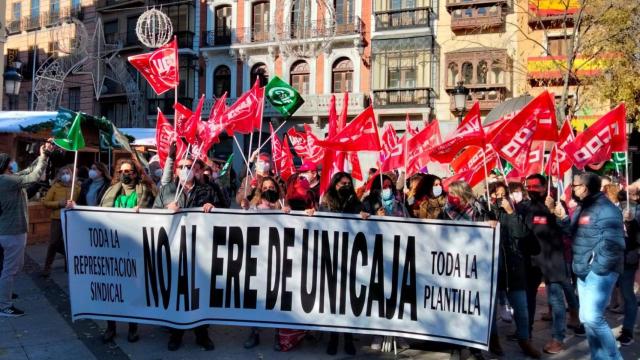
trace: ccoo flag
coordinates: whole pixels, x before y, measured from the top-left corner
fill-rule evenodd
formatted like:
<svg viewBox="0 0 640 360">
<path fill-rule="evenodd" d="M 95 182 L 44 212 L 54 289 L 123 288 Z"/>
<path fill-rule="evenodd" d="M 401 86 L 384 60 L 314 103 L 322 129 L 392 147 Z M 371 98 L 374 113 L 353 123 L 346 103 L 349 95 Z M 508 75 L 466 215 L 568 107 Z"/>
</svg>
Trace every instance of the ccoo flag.
<svg viewBox="0 0 640 360">
<path fill-rule="evenodd" d="M 82 115 L 81 113 L 77 113 L 73 122 L 68 132 L 64 138 L 57 138 L 53 140 L 55 144 L 64 149 L 70 151 L 76 151 L 85 147 L 85 142 L 81 130 L 80 124 Z"/>
<path fill-rule="evenodd" d="M 287 118 L 291 116 L 304 104 L 304 100 L 296 90 L 287 83 L 275 75 L 265 87 L 265 96 L 275 109 Z"/>
</svg>

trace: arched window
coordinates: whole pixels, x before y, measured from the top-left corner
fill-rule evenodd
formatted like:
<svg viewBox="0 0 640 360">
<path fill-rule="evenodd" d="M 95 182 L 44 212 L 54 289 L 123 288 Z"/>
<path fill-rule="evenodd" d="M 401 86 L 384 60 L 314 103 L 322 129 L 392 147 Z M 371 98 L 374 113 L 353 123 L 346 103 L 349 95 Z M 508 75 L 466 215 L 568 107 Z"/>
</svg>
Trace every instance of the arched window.
<svg viewBox="0 0 640 360">
<path fill-rule="evenodd" d="M 504 68 L 503 64 L 499 61 L 498 62 L 497 60 L 492 62 L 491 69 L 492 83 L 495 84 L 505 84 L 504 73 Z"/>
<path fill-rule="evenodd" d="M 332 92 L 334 93 L 353 92 L 353 64 L 351 60 L 347 58 L 340 58 L 334 62 L 332 69 Z"/>
<path fill-rule="evenodd" d="M 255 2 L 252 6 L 252 36 L 251 41 L 256 42 L 265 41 L 269 39 L 269 1 L 263 1 L 261 2 Z"/>
<path fill-rule="evenodd" d="M 223 95 L 225 92 L 230 93 L 231 85 L 231 73 L 230 68 L 224 65 L 220 65 L 215 69 L 214 74 L 214 96 L 217 98 Z"/>
<path fill-rule="evenodd" d="M 465 62 L 462 66 L 462 80 L 463 80 L 465 84 L 472 84 L 473 78 L 473 65 L 469 62 Z"/>
<path fill-rule="evenodd" d="M 450 87 L 456 86 L 457 80 L 458 82 L 459 69 L 457 64 L 455 63 L 450 63 L 448 69 L 448 86 L 452 86 Z"/>
<path fill-rule="evenodd" d="M 309 66 L 307 62 L 303 60 L 299 60 L 291 66 L 290 79 L 290 83 L 299 93 L 304 94 L 309 94 L 309 87 L 310 71 Z"/>
<path fill-rule="evenodd" d="M 260 86 L 266 86 L 269 80 L 269 75 L 267 67 L 264 63 L 256 63 L 251 69 L 251 74 L 250 83 L 253 84 L 258 77 L 260 80 Z"/>
<path fill-rule="evenodd" d="M 477 83 L 480 84 L 486 84 L 487 80 L 488 66 L 486 61 L 483 60 L 478 63 L 477 68 Z"/>
</svg>

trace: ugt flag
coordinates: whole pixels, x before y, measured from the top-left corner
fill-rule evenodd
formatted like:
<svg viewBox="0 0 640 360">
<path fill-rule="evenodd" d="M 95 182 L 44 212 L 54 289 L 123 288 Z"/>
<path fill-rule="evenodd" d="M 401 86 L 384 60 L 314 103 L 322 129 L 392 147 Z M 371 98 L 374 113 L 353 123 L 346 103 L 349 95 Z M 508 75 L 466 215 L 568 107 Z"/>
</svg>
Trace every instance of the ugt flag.
<svg viewBox="0 0 640 360">
<path fill-rule="evenodd" d="M 128 61 L 142 74 L 154 90 L 158 95 L 162 94 L 171 89 L 176 88 L 179 84 L 179 76 L 177 38 L 172 41 L 150 53 L 141 54 L 128 57 Z"/>
<path fill-rule="evenodd" d="M 274 76 L 265 87 L 265 96 L 275 109 L 287 118 L 291 116 L 304 104 L 304 100 L 296 90 L 287 83 L 276 76 Z"/>
</svg>

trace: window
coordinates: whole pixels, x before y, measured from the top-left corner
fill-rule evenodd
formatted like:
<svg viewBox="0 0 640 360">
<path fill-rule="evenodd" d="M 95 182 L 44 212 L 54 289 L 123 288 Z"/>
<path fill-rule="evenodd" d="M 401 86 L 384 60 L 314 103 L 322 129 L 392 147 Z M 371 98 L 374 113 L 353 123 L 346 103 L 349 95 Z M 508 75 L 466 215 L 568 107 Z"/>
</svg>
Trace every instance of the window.
<svg viewBox="0 0 640 360">
<path fill-rule="evenodd" d="M 347 58 L 340 58 L 334 62 L 332 69 L 332 93 L 353 92 L 353 65 L 351 60 Z"/>
<path fill-rule="evenodd" d="M 303 1 L 299 1 L 294 4 L 292 9 L 291 20 L 291 38 L 297 38 L 304 37 L 306 30 L 306 25 L 311 23 L 311 9 L 306 9 L 305 7 L 307 3 Z"/>
<path fill-rule="evenodd" d="M 299 93 L 304 94 L 309 94 L 309 87 L 310 71 L 308 63 L 303 60 L 301 60 L 294 63 L 291 68 L 290 83 Z"/>
<path fill-rule="evenodd" d="M 559 36 L 557 37 L 548 37 L 547 42 L 547 51 L 549 56 L 564 56 L 568 55 L 569 51 L 569 45 L 570 37 Z"/>
<path fill-rule="evenodd" d="M 259 2 L 253 4 L 252 11 L 252 41 L 265 41 L 269 39 L 269 2 Z"/>
<path fill-rule="evenodd" d="M 136 24 L 138 19 L 137 15 L 133 17 L 128 17 L 127 20 L 127 25 L 126 44 L 129 46 L 133 46 L 138 44 L 138 39 L 136 33 Z"/>
<path fill-rule="evenodd" d="M 504 67 L 503 65 L 500 61 L 494 60 L 491 66 L 491 71 L 493 79 L 492 78 L 492 83 L 495 84 L 505 84 L 504 73 Z"/>
<path fill-rule="evenodd" d="M 463 80 L 465 84 L 472 84 L 473 82 L 473 65 L 468 62 L 464 62 L 462 66 L 462 80 Z"/>
<path fill-rule="evenodd" d="M 228 5 L 216 7 L 215 14 L 215 45 L 226 44 L 230 44 L 230 35 L 232 24 L 232 7 Z"/>
<path fill-rule="evenodd" d="M 230 93 L 231 83 L 231 73 L 229 68 L 224 65 L 220 65 L 215 69 L 214 74 L 214 96 L 217 98 L 221 97 L 225 92 Z"/>
<path fill-rule="evenodd" d="M 80 11 L 81 7 L 81 3 L 80 0 L 71 0 L 71 6 L 73 11 Z"/>
<path fill-rule="evenodd" d="M 448 74 L 448 86 L 452 87 L 456 85 L 459 72 L 458 65 L 455 63 L 451 63 L 448 68 L 449 73 Z"/>
<path fill-rule="evenodd" d="M 480 84 L 486 84 L 487 80 L 488 66 L 486 61 L 483 60 L 478 63 L 477 68 L 477 83 Z"/>
<path fill-rule="evenodd" d="M 335 10 L 336 23 L 338 26 L 353 23 L 354 15 L 354 11 L 353 0 L 335 0 L 334 4 Z"/>
<path fill-rule="evenodd" d="M 112 20 L 114 21 L 105 22 L 103 25 L 103 30 L 105 38 L 106 43 L 112 44 L 116 44 L 118 41 L 118 20 Z"/>
<path fill-rule="evenodd" d="M 19 21 L 21 17 L 21 3 L 17 2 L 19 3 L 14 3 L 12 4 L 12 8 L 13 20 L 15 21 Z"/>
<path fill-rule="evenodd" d="M 15 61 L 19 60 L 19 50 L 17 49 L 7 49 L 6 61 L 5 68 L 10 66 L 14 66 L 12 65 Z"/>
<path fill-rule="evenodd" d="M 50 8 L 49 10 L 51 14 L 59 14 L 60 9 L 60 5 L 59 0 L 50 0 Z"/>
<path fill-rule="evenodd" d="M 79 111 L 80 109 L 80 95 L 81 91 L 80 87 L 72 87 L 68 89 L 68 108 L 71 110 L 75 111 Z"/>
<path fill-rule="evenodd" d="M 266 86 L 269 80 L 269 76 L 267 66 L 263 63 L 258 63 L 253 66 L 251 70 L 251 74 L 250 83 L 253 84 L 256 78 L 260 78 L 260 86 Z"/>
<path fill-rule="evenodd" d="M 387 73 L 388 77 L 387 86 L 391 88 L 415 88 L 416 84 L 416 72 L 415 59 L 407 57 L 398 56 L 396 57 L 392 57 L 388 59 L 388 68 Z"/>
<path fill-rule="evenodd" d="M 33 18 L 35 19 L 39 17 L 40 8 L 39 5 L 40 4 L 39 0 L 31 0 L 30 14 L 31 18 Z"/>
</svg>

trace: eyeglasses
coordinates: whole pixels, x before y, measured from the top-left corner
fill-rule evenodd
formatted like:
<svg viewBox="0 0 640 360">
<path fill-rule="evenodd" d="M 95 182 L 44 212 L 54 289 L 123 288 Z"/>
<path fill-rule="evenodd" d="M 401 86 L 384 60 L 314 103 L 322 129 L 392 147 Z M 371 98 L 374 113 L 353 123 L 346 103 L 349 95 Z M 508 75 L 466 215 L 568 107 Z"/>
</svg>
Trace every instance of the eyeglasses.
<svg viewBox="0 0 640 360">
<path fill-rule="evenodd" d="M 581 186 L 584 186 L 584 184 L 573 184 L 571 185 L 573 189 L 574 188 Z"/>
<path fill-rule="evenodd" d="M 129 174 L 134 173 L 134 170 L 124 169 L 126 170 L 119 170 L 118 173 L 121 174 Z"/>
</svg>

